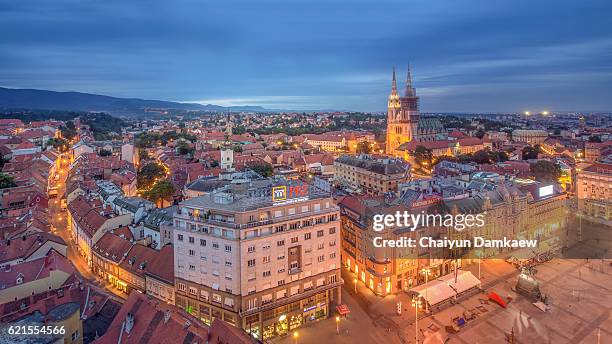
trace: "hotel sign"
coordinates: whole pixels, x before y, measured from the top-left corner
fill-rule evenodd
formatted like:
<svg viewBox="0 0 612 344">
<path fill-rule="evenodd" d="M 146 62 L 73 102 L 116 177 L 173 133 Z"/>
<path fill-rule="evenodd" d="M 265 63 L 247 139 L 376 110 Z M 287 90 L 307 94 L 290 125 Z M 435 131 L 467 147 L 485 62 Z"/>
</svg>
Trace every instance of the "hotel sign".
<svg viewBox="0 0 612 344">
<path fill-rule="evenodd" d="M 272 202 L 276 205 L 286 204 L 298 202 L 303 201 L 308 199 L 308 184 L 304 184 L 302 185 L 284 185 L 276 186 L 272 187 Z"/>
</svg>

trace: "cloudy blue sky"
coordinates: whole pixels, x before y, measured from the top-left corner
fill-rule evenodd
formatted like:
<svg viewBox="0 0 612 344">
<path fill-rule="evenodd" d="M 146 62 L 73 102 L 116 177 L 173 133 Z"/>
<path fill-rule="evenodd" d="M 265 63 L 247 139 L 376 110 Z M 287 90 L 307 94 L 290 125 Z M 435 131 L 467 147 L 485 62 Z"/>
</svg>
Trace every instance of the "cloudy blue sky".
<svg viewBox="0 0 612 344">
<path fill-rule="evenodd" d="M 612 110 L 612 1 L 523 1 L 519 0 L 445 1 L 314 1 L 222 1 L 200 0 L 183 1 L 45 0 L 18 1 L 0 0 L 0 86 L 78 91 L 118 96 L 235 105 L 262 105 L 270 108 L 301 109 L 384 110 L 389 89 L 391 69 L 395 64 L 403 80 L 407 63 L 411 64 L 423 111 L 468 111 L 483 112 L 555 110 Z"/>
</svg>

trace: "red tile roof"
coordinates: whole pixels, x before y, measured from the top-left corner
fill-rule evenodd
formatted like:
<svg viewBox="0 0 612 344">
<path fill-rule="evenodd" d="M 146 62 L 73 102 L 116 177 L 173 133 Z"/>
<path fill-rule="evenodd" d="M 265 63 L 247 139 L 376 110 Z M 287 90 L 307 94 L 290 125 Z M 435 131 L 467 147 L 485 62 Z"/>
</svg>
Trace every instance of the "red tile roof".
<svg viewBox="0 0 612 344">
<path fill-rule="evenodd" d="M 70 274 L 77 272 L 69 260 L 54 250 L 50 250 L 46 257 L 41 258 L 11 266 L 9 271 L 6 271 L 6 269 L 0 270 L 0 290 L 3 289 L 13 287 L 17 285 L 17 280 L 20 276 L 23 281 L 19 284 L 24 284 L 44 278 L 49 277 L 51 271 L 60 270 Z"/>
<path fill-rule="evenodd" d="M 174 283 L 174 250 L 172 244 L 167 244 L 158 252 L 156 258 L 146 266 L 146 275 L 151 275 L 157 278 L 165 281 L 173 285 Z"/>
<path fill-rule="evenodd" d="M 138 292 L 132 292 L 112 322 L 105 334 L 94 342 L 98 344 L 117 343 L 121 336 L 121 344 L 152 343 L 206 343 L 208 338 L 208 327 L 199 320 L 179 308 Z M 128 316 L 133 317 L 133 325 L 127 332 L 125 328 Z"/>
<path fill-rule="evenodd" d="M 31 234 L 22 238 L 13 240 L 5 240 L 0 242 L 0 263 L 11 261 L 19 259 L 25 260 L 47 242 L 50 241 L 55 242 L 62 245 L 66 245 L 63 239 L 50 233 L 41 232 L 39 233 Z"/>
<path fill-rule="evenodd" d="M 116 263 L 120 263 L 127 255 L 133 245 L 132 242 L 113 233 L 107 232 L 97 241 L 93 248 L 94 252 L 105 258 L 110 260 Z"/>
</svg>

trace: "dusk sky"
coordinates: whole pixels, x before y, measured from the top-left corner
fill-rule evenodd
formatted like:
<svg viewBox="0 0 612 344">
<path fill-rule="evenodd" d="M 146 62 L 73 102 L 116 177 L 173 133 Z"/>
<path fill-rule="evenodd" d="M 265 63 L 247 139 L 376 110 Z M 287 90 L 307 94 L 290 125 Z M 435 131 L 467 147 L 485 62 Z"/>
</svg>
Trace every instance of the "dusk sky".
<svg viewBox="0 0 612 344">
<path fill-rule="evenodd" d="M 86 92 L 115 96 L 234 105 L 261 105 L 269 108 L 310 110 L 325 109 L 380 111 L 385 109 L 393 64 L 397 66 L 399 79 L 404 82 L 407 63 L 411 64 L 422 112 L 465 111 L 484 112 L 556 110 L 612 110 L 612 1 L 367 1 L 169 1 L 127 1 L 59 0 L 15 1 L 1 0 L 0 5 L 0 86 Z"/>
</svg>

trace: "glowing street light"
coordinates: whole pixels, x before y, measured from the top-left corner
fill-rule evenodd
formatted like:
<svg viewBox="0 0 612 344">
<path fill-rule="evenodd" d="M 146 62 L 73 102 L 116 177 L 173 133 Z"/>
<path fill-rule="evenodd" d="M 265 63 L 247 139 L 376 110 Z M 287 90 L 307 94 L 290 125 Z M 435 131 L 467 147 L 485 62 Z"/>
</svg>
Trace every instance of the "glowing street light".
<svg viewBox="0 0 612 344">
<path fill-rule="evenodd" d="M 427 268 L 424 268 L 420 271 L 425 275 L 425 309 L 427 312 L 428 308 L 428 277 L 431 272 L 431 270 Z"/>
<path fill-rule="evenodd" d="M 358 282 L 357 278 L 354 278 L 353 283 L 354 281 L 354 291 L 356 295 L 357 292 L 357 280 Z"/>
<path fill-rule="evenodd" d="M 525 111 L 524 113 L 527 117 L 528 116 L 531 114 L 529 111 Z"/>
<path fill-rule="evenodd" d="M 546 116 L 550 114 L 549 113 L 548 111 L 544 111 L 543 110 L 542 115 Z"/>
<path fill-rule="evenodd" d="M 298 344 L 298 333 L 296 330 L 293 334 L 293 339 L 294 337 L 295 344 Z"/>
<path fill-rule="evenodd" d="M 417 299 L 412 299 L 412 306 L 415 307 L 415 343 L 419 344 L 418 343 L 418 310 L 421 305 L 421 301 Z M 427 302 L 424 303 L 427 305 Z"/>
<path fill-rule="evenodd" d="M 339 327 L 340 317 L 338 316 L 337 315 L 335 319 L 336 321 L 336 330 L 337 334 L 340 334 Z"/>
</svg>

